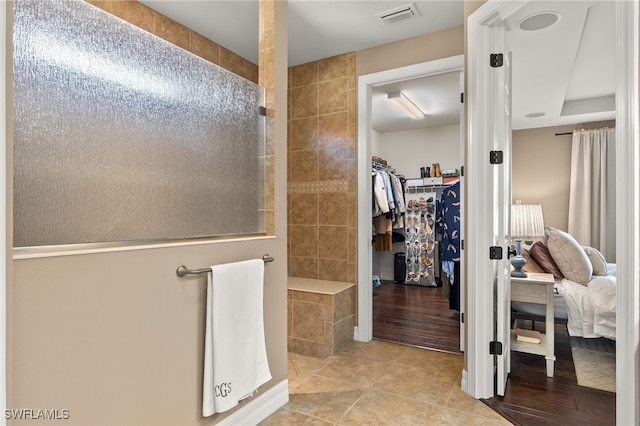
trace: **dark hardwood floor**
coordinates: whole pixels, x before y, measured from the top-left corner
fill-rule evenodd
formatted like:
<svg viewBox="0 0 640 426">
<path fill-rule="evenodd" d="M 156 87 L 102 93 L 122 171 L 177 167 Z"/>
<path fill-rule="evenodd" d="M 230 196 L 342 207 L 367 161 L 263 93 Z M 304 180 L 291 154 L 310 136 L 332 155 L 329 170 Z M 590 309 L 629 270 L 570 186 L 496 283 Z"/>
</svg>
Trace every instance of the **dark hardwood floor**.
<svg viewBox="0 0 640 426">
<path fill-rule="evenodd" d="M 555 323 L 555 353 L 556 357 L 554 378 L 546 377 L 546 365 L 544 357 L 512 351 L 511 369 L 504 397 L 494 397 L 482 401 L 516 425 L 530 426 L 559 425 L 615 425 L 615 393 L 579 386 L 577 382 L 566 323 Z M 459 353 L 459 331 L 458 312 L 449 310 L 448 300 L 442 297 L 442 288 L 412 286 L 383 281 L 381 286 L 373 290 L 373 336 L 377 339 L 450 352 Z M 544 321 L 535 321 L 535 328 L 544 333 Z M 520 320 L 519 326 L 532 326 L 529 321 Z"/>
<path fill-rule="evenodd" d="M 449 309 L 449 300 L 442 297 L 442 287 L 424 287 L 401 284 L 395 284 L 391 281 L 382 281 L 382 286 L 373 289 L 373 338 L 460 354 L 460 343 L 459 312 Z"/>
<path fill-rule="evenodd" d="M 512 351 L 511 360 L 511 368 L 504 397 L 494 397 L 483 401 L 510 421 L 517 425 L 596 425 L 600 426 L 616 424 L 615 407 L 615 393 L 607 392 L 578 385 L 575 372 L 568 334 L 565 323 L 555 323 L 555 353 L 556 357 L 554 378 L 547 378 L 544 357 Z M 536 329 L 544 332 L 544 322 L 536 322 Z"/>
</svg>

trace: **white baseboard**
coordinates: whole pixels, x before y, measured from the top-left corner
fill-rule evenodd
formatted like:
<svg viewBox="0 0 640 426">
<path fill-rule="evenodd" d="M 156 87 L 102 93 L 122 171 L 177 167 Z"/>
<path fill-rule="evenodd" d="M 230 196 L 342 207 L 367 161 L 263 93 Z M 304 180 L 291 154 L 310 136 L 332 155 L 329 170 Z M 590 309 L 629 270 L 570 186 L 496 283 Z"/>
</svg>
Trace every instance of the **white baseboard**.
<svg viewBox="0 0 640 426">
<path fill-rule="evenodd" d="M 218 425 L 256 425 L 275 412 L 289 402 L 288 381 L 285 379 L 273 387 L 256 397 L 247 405 L 222 420 Z"/>
</svg>

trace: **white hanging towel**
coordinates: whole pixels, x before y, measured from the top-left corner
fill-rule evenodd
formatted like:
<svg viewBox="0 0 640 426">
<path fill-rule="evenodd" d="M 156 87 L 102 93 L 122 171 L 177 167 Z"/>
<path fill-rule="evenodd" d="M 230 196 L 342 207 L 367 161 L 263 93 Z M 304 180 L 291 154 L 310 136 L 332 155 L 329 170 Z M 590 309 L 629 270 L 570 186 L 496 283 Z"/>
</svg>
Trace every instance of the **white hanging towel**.
<svg viewBox="0 0 640 426">
<path fill-rule="evenodd" d="M 252 395 L 258 387 L 271 379 L 266 352 L 263 316 L 263 301 L 264 261 L 259 259 L 212 266 L 208 281 L 205 340 L 203 395 L 203 416 L 207 417 L 217 412 L 224 412 L 237 405 L 239 401 Z"/>
</svg>

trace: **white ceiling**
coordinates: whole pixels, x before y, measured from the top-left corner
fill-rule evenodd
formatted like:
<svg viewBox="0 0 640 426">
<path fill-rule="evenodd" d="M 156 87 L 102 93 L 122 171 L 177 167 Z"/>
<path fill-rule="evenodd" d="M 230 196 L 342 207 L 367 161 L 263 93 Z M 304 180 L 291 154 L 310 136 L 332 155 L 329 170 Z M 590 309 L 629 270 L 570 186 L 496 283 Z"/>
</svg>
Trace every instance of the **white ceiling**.
<svg viewBox="0 0 640 426">
<path fill-rule="evenodd" d="M 509 20 L 508 40 L 513 58 L 513 100 L 512 123 L 514 129 L 534 128 L 614 119 L 615 72 L 614 3 L 609 1 L 536 1 L 530 2 Z M 405 0 L 380 1 L 360 0 L 289 0 L 288 7 L 289 66 L 296 65 L 348 52 L 360 50 L 463 24 L 463 0 L 413 1 L 420 16 L 392 24 L 384 24 L 375 14 L 410 3 Z M 458 73 L 396 83 L 391 87 L 378 87 L 373 93 L 373 127 L 381 132 L 447 125 L 459 122 L 460 104 L 460 86 Z M 177 0 L 141 0 L 141 2 L 255 63 L 258 58 L 258 3 L 254 0 Z M 399 90 L 407 93 L 427 114 L 426 120 L 411 120 L 398 113 L 385 99 L 386 93 Z M 538 31 L 523 31 L 516 26 L 522 18 L 541 11 L 554 11 L 562 16 L 552 27 Z M 526 118 L 530 113 L 545 113 L 541 118 Z"/>
</svg>

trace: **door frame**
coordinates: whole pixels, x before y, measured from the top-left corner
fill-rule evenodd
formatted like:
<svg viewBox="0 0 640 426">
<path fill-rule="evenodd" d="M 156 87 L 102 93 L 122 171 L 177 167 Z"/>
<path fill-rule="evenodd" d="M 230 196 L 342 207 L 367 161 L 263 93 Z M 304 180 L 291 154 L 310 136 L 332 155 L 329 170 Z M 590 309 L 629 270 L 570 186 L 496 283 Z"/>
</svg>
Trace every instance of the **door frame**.
<svg viewBox="0 0 640 426">
<path fill-rule="evenodd" d="M 8 43 L 6 28 L 10 28 L 7 11 L 11 9 L 12 2 L 5 2 L 0 5 L 0 28 L 4 29 L 0 34 L 0 80 L 3 84 L 0 88 L 0 97 L 3 101 L 0 105 L 0 184 L 0 242 L 0 275 L 0 317 L 4 320 L 0 330 L 0 409 L 4 412 L 7 407 L 7 373 L 6 369 L 7 363 L 6 355 L 7 349 L 7 333 L 8 325 L 7 304 L 7 285 L 10 281 L 10 263 L 8 256 L 11 252 L 9 248 L 13 246 L 12 237 L 8 227 L 7 214 L 8 206 L 12 205 L 9 201 L 9 197 L 13 195 L 9 190 L 7 176 L 8 164 L 11 160 L 7 151 L 7 108 L 9 104 L 7 96 L 7 68 L 9 51 L 7 47 Z M 4 415 L 0 419 L 0 425 L 6 425 L 6 419 Z"/>
<path fill-rule="evenodd" d="M 496 323 L 494 311 L 494 286 L 497 279 L 496 261 L 489 258 L 489 247 L 494 245 L 493 200 L 486 196 L 486 189 L 493 186 L 493 166 L 489 164 L 489 153 L 493 148 L 493 106 L 497 99 L 492 81 L 493 73 L 488 61 L 495 38 L 493 27 L 520 7 L 520 2 L 501 3 L 487 2 L 468 17 L 467 36 L 467 95 L 468 102 L 467 109 L 466 182 L 465 207 L 467 212 L 466 219 L 465 255 L 467 262 L 467 302 L 465 318 L 466 336 L 465 366 L 461 386 L 464 391 L 476 398 L 494 397 L 494 356 L 489 351 L 489 342 L 493 342 Z"/>
<path fill-rule="evenodd" d="M 372 339 L 372 299 L 373 295 L 372 282 L 371 210 L 371 199 L 372 195 L 371 180 L 366 177 L 371 175 L 371 116 L 372 112 L 371 105 L 372 87 L 399 81 L 464 70 L 464 54 L 449 57 L 360 76 L 358 80 L 357 95 L 358 112 L 357 171 L 358 181 L 357 208 L 357 324 L 354 329 L 354 339 L 358 341 L 367 342 Z"/>
<path fill-rule="evenodd" d="M 640 210 L 640 151 L 639 54 L 640 44 L 639 40 L 640 6 L 637 2 L 616 0 L 616 61 L 617 77 L 616 100 L 616 140 L 630 142 L 617 145 L 617 190 L 619 195 L 616 199 L 617 247 L 617 275 L 621 282 L 640 283 L 640 220 L 637 215 Z M 467 176 L 472 175 L 476 179 L 467 179 L 467 208 L 475 213 L 473 217 L 468 217 L 467 240 L 471 242 L 482 239 L 486 221 L 479 219 L 483 201 L 473 197 L 474 190 L 479 190 L 482 177 L 478 176 L 487 153 L 479 149 L 488 123 L 482 120 L 484 109 L 491 105 L 491 96 L 482 98 L 482 89 L 488 80 L 486 69 L 482 66 L 486 61 L 480 52 L 485 52 L 490 44 L 490 27 L 526 3 L 489 0 L 468 18 L 468 57 L 467 68 L 469 101 L 468 119 L 468 167 Z M 636 284 L 617 288 L 617 308 L 616 341 L 619 349 L 616 355 L 617 373 L 616 421 L 620 424 L 640 424 L 640 315 L 640 289 Z M 489 283 L 480 280 L 473 283 L 467 280 L 467 359 L 466 381 L 463 375 L 463 390 L 477 398 L 493 397 L 493 383 L 491 360 L 487 348 L 493 326 L 491 305 L 486 294 L 491 290 Z M 478 261 L 477 257 L 482 255 L 483 247 L 469 244 L 468 267 L 469 278 L 487 275 L 487 262 Z"/>
</svg>

